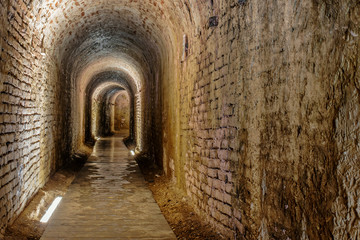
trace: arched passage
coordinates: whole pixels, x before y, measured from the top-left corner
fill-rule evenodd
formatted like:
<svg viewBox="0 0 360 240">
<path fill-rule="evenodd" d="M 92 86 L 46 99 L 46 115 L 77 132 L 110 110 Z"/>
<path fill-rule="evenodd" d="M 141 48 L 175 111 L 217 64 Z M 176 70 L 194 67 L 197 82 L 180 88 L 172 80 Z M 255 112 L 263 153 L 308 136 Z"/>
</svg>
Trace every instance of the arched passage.
<svg viewBox="0 0 360 240">
<path fill-rule="evenodd" d="M 129 95 L 130 99 L 130 128 L 129 137 L 132 139 L 136 139 L 136 134 L 141 136 L 141 132 L 135 133 L 135 129 L 139 129 L 135 126 L 143 124 L 140 121 L 136 122 L 134 120 L 136 115 L 140 115 L 141 108 L 135 105 L 135 100 L 134 91 L 129 84 L 128 81 L 129 76 L 121 72 L 117 71 L 107 71 L 96 74 L 87 86 L 85 95 L 86 99 L 83 107 L 85 108 L 84 112 L 85 124 L 85 142 L 93 142 L 93 139 L 96 127 L 92 121 L 98 116 L 92 110 L 93 100 L 104 96 L 98 96 L 103 90 L 104 88 L 108 88 L 112 89 L 116 87 L 120 87 L 127 91 Z"/>
<path fill-rule="evenodd" d="M 166 173 L 189 196 L 194 207 L 209 222 L 226 235 L 266 239 L 270 237 L 281 238 L 327 239 L 359 236 L 359 204 L 354 200 L 360 191 L 357 160 L 359 130 L 357 125 L 359 88 L 359 3 L 353 0 L 305 1 L 215 0 L 143 0 L 32 0 L 0 1 L 0 179 L 0 230 L 17 217 L 27 203 L 60 167 L 70 161 L 75 153 L 89 153 L 92 149 L 85 143 L 108 128 L 101 130 L 100 122 L 108 122 L 106 107 L 118 91 L 128 91 L 133 111 L 132 133 L 138 153 L 144 153 Z M 91 111 L 94 93 L 99 104 L 96 111 Z"/>
</svg>

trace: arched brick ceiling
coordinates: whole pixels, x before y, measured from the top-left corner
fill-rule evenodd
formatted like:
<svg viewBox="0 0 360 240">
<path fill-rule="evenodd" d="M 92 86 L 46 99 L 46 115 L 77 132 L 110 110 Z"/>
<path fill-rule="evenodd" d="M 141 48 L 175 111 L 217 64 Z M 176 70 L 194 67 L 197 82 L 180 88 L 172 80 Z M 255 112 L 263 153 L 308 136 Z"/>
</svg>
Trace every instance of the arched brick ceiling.
<svg viewBox="0 0 360 240">
<path fill-rule="evenodd" d="M 95 92 L 100 92 L 102 88 L 104 88 L 105 85 L 114 84 L 121 87 L 128 92 L 130 96 L 133 95 L 133 91 L 137 89 L 135 87 L 130 85 L 132 83 L 131 76 L 128 75 L 123 72 L 119 71 L 105 71 L 93 76 L 88 85 L 86 91 L 87 97 L 92 97 L 92 94 L 93 96 Z"/>
<path fill-rule="evenodd" d="M 150 64 L 158 67 L 161 59 L 169 55 L 181 53 L 172 53 L 175 44 L 182 41 L 176 33 L 183 32 L 189 24 L 193 24 L 191 9 L 195 1 L 179 0 L 172 1 L 164 0 L 148 0 L 144 1 L 136 0 L 98 0 L 94 1 L 84 0 L 59 0 L 55 1 L 47 0 L 38 0 L 33 2 L 33 7 L 37 15 L 35 22 L 35 29 L 43 35 L 42 39 L 44 51 L 62 66 L 63 70 L 67 74 L 77 75 L 94 61 L 100 58 L 107 62 L 106 56 L 123 55 L 119 59 L 120 63 L 125 58 L 132 65 L 139 65 L 146 76 Z"/>
<path fill-rule="evenodd" d="M 82 93 L 86 88 L 86 87 L 94 77 L 99 76 L 104 73 L 111 72 L 117 72 L 117 76 L 108 77 L 109 79 L 118 78 L 124 77 L 133 91 L 135 92 L 140 92 L 145 80 L 144 81 L 145 76 L 140 66 L 138 66 L 137 62 L 132 60 L 129 56 L 118 54 L 118 56 L 114 56 L 110 55 L 105 57 L 101 57 L 93 60 L 90 64 L 86 65 L 76 76 L 76 79 L 78 79 L 79 85 L 79 92 Z"/>
<path fill-rule="evenodd" d="M 117 99 L 125 90 L 121 90 L 115 93 L 110 97 L 109 101 L 111 104 L 115 104 L 115 103 Z"/>
<path fill-rule="evenodd" d="M 104 101 L 108 99 L 111 99 L 112 96 L 118 92 L 125 90 L 119 84 L 113 83 L 103 83 L 94 93 L 94 99 L 96 99 L 99 101 Z"/>
<path fill-rule="evenodd" d="M 86 90 L 92 79 L 103 72 L 120 72 L 128 76 L 126 80 L 133 91 L 137 123 L 137 137 L 138 149 L 143 149 L 146 133 L 141 137 L 142 129 L 146 129 L 142 120 L 145 116 L 150 117 L 145 111 L 144 101 L 148 102 L 150 97 L 155 91 L 153 86 L 159 86 L 159 82 L 176 78 L 183 49 L 183 34 L 197 35 L 198 26 L 204 26 L 206 17 L 199 13 L 205 6 L 209 6 L 210 1 L 184 0 L 46 0 L 33 0 L 30 4 L 32 5 L 34 33 L 41 42 L 42 51 L 45 59 L 52 62 L 57 68 L 58 74 L 63 81 L 71 85 L 71 98 L 73 109 L 71 117 L 74 124 L 74 144 L 79 147 L 83 137 L 83 119 L 85 118 Z"/>
<path fill-rule="evenodd" d="M 105 97 L 108 97 L 106 96 L 110 91 L 111 90 L 116 89 L 117 91 L 124 90 L 126 90 L 118 83 L 107 82 L 100 84 L 95 90 L 92 95 L 93 99 L 100 100 Z"/>
</svg>

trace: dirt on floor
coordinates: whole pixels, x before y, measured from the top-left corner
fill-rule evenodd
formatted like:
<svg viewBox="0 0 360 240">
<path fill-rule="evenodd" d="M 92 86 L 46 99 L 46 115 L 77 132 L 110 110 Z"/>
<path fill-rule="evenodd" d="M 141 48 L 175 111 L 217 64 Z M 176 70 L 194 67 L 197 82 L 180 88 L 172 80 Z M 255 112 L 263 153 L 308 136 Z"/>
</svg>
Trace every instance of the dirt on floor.
<svg viewBox="0 0 360 240">
<path fill-rule="evenodd" d="M 39 191 L 26 208 L 10 227 L 8 227 L 5 233 L 5 240 L 32 240 L 39 239 L 45 230 L 46 224 L 39 221 L 45 213 L 47 209 L 56 197 L 61 196 L 65 194 L 68 187 L 71 183 L 75 176 L 74 172 L 69 171 L 64 169 L 56 173 L 43 188 Z"/>
<path fill-rule="evenodd" d="M 207 224 L 197 215 L 192 207 L 188 204 L 189 200 L 183 193 L 176 189 L 169 179 L 163 176 L 155 177 L 154 182 L 148 184 L 150 188 L 153 193 L 155 199 L 164 215 L 178 239 L 182 240 L 199 239 L 213 240 L 217 239 L 225 239 L 218 233 L 208 224 Z"/>
<path fill-rule="evenodd" d="M 162 171 L 154 164 L 149 164 L 149 159 L 145 156 L 138 156 L 137 161 L 141 169 L 145 179 L 154 197 L 170 226 L 179 240 L 191 240 L 195 239 L 208 240 L 221 240 L 225 239 L 222 235 L 214 230 L 211 225 L 206 223 L 200 216 L 196 214 L 194 209 L 189 204 L 190 200 L 183 191 L 179 190 L 172 181 L 172 180 L 162 174 Z"/>
<path fill-rule="evenodd" d="M 14 222 L 14 223 L 7 228 L 5 233 L 4 240 L 35 240 L 40 239 L 46 227 L 46 223 L 41 223 L 40 220 L 56 197 L 64 195 L 75 177 L 76 173 L 80 170 L 83 165 L 84 161 L 84 156 L 77 158 L 77 161 L 72 163 L 55 173 L 42 189 L 41 188 L 32 200 L 31 200 L 26 208 Z"/>
<path fill-rule="evenodd" d="M 207 224 L 197 215 L 192 207 L 188 204 L 189 200 L 187 196 L 175 187 L 171 180 L 161 175 L 161 171 L 155 166 L 144 165 L 141 161 L 138 161 L 149 187 L 153 193 L 155 199 L 164 215 L 178 239 L 182 240 L 203 239 L 211 240 L 224 239 L 220 234 L 213 230 L 211 226 Z M 50 205 L 56 197 L 64 195 L 75 177 L 76 173 L 80 170 L 83 162 L 70 165 L 56 173 L 32 200 L 26 208 L 13 224 L 7 228 L 4 240 L 35 240 L 40 239 L 45 229 L 46 224 L 40 222 L 41 217 L 43 216 Z"/>
</svg>

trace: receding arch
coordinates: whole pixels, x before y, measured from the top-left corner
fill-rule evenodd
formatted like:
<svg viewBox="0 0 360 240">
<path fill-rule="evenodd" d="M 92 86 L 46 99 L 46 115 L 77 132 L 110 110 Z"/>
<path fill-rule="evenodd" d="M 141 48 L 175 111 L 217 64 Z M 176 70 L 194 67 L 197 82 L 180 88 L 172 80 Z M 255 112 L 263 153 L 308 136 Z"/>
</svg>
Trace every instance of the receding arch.
<svg viewBox="0 0 360 240">
<path fill-rule="evenodd" d="M 94 126 L 93 119 L 95 115 L 93 111 L 92 106 L 94 99 L 98 101 L 104 97 L 104 89 L 120 88 L 125 90 L 129 94 L 130 98 L 130 130 L 129 134 L 132 139 L 135 139 L 136 135 L 142 132 L 136 132 L 136 124 L 142 124 L 140 123 L 135 123 L 134 118 L 134 113 L 141 110 L 135 108 L 133 91 L 126 80 L 125 81 L 126 76 L 120 72 L 113 72 L 104 72 L 94 76 L 91 82 L 86 89 L 86 98 L 84 106 L 85 110 L 84 120 L 85 122 L 85 141 L 89 142 L 93 142 L 94 133 L 93 124 Z"/>
</svg>

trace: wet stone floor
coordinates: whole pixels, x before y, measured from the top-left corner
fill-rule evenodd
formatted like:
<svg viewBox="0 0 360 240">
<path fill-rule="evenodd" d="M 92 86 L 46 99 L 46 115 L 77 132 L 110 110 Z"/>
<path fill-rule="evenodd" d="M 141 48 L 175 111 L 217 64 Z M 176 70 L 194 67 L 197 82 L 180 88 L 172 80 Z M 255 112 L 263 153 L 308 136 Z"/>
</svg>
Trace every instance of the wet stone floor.
<svg viewBox="0 0 360 240">
<path fill-rule="evenodd" d="M 166 221 L 146 184 L 137 164 L 123 143 L 121 135 L 112 137 L 102 138 L 97 141 L 92 154 L 83 168 L 77 176 L 51 218 L 41 239 L 44 240 L 57 239 L 177 239 Z"/>
</svg>

